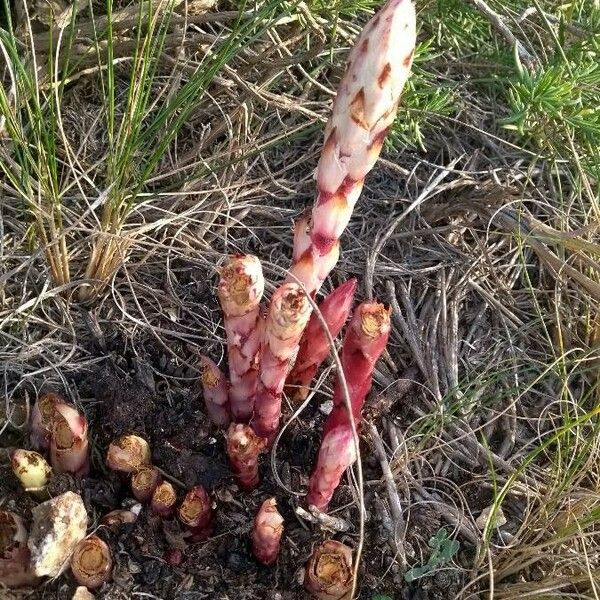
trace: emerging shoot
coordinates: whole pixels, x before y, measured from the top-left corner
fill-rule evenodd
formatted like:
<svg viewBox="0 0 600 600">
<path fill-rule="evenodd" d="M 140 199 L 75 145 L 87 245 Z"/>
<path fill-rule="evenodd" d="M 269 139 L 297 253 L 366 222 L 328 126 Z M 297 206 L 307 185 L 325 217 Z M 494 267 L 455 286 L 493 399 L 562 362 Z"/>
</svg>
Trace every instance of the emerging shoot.
<svg viewBox="0 0 600 600">
<path fill-rule="evenodd" d="M 36 452 L 21 449 L 17 449 L 11 453 L 11 464 L 13 472 L 27 492 L 38 493 L 44 490 L 48 481 L 52 474 L 52 469 L 43 456 Z"/>
<path fill-rule="evenodd" d="M 177 511 L 179 521 L 187 527 L 191 531 L 190 541 L 195 542 L 204 540 L 210 536 L 213 530 L 213 513 L 211 504 L 211 500 L 207 492 L 201 485 L 197 485 L 188 491 Z"/>
<path fill-rule="evenodd" d="M 143 467 L 149 465 L 151 461 L 151 455 L 150 448 L 147 441 L 138 436 L 129 434 L 122 436 L 110 444 L 107 453 L 106 464 L 112 470 L 124 473 L 134 473 Z"/>
<path fill-rule="evenodd" d="M 13 588 L 36 585 L 38 579 L 31 569 L 30 560 L 30 555 L 27 545 L 28 534 L 23 521 L 19 515 L 9 511 L 0 511 L 0 590 L 3 586 Z"/>
<path fill-rule="evenodd" d="M 282 395 L 286 379 L 298 351 L 298 345 L 311 313 L 311 306 L 303 290 L 296 283 L 285 283 L 275 291 L 270 303 L 261 347 L 259 378 L 255 401 L 252 425 L 258 435 L 272 440 L 278 429 L 280 420 Z"/>
<path fill-rule="evenodd" d="M 307 591 L 319 600 L 350 600 L 350 593 L 352 586 L 353 575 L 352 566 L 352 551 L 348 546 L 333 540 L 327 540 L 315 548 L 306 568 L 304 584 Z"/>
<path fill-rule="evenodd" d="M 231 413 L 235 421 L 248 421 L 253 414 L 253 399 L 257 384 L 258 356 L 260 345 L 262 320 L 260 314 L 260 302 L 264 289 L 264 279 L 259 259 L 251 255 L 234 256 L 221 271 L 218 294 L 224 317 L 224 324 L 227 340 L 230 383 L 229 394 Z"/>
<path fill-rule="evenodd" d="M 228 425 L 230 421 L 229 406 L 229 399 L 226 379 L 224 375 L 217 365 L 209 358 L 205 356 L 201 356 L 200 361 L 201 374 L 200 379 L 202 386 L 204 400 L 208 415 L 212 422 L 220 426 L 224 426 Z"/>
<path fill-rule="evenodd" d="M 84 477 L 89 473 L 90 463 L 88 440 L 88 428 L 87 419 L 74 408 L 66 404 L 56 403 L 50 439 L 50 457 L 53 468 L 59 473 L 68 472 L 80 477 Z"/>
<path fill-rule="evenodd" d="M 163 518 L 169 518 L 173 513 L 177 499 L 175 490 L 169 482 L 163 482 L 156 487 L 151 499 L 151 511 Z"/>
<path fill-rule="evenodd" d="M 263 564 L 269 566 L 275 563 L 279 552 L 280 542 L 284 528 L 284 521 L 277 509 L 276 498 L 270 498 L 264 501 L 255 518 L 253 528 L 251 535 L 252 547 L 252 551 L 257 560 Z"/>
<path fill-rule="evenodd" d="M 131 482 L 131 487 L 134 497 L 140 502 L 150 502 L 155 490 L 161 481 L 161 475 L 157 468 L 150 465 L 146 466 L 142 466 L 137 472 L 132 475 Z"/>
<path fill-rule="evenodd" d="M 110 579 L 112 570 L 112 559 L 109 547 L 104 541 L 95 535 L 91 535 L 78 543 L 73 552 L 70 563 L 72 572 L 78 583 L 92 589 L 97 588 Z"/>
<path fill-rule="evenodd" d="M 316 313 L 313 313 L 302 336 L 298 354 L 293 368 L 286 382 L 291 397 L 296 400 L 305 400 L 308 394 L 310 384 L 314 377 L 319 367 L 326 359 L 330 351 L 330 346 L 328 338 Z M 337 337 L 349 316 L 357 283 L 356 279 L 351 279 L 332 291 L 319 305 L 319 310 L 333 338 Z"/>
<path fill-rule="evenodd" d="M 141 504 L 137 504 L 129 509 L 117 509 L 110 512 L 103 516 L 100 520 L 100 524 L 108 527 L 114 530 L 118 529 L 124 525 L 136 523 L 142 508 Z"/>
<path fill-rule="evenodd" d="M 30 438 L 32 447 L 37 450 L 48 450 L 50 447 L 50 439 L 55 413 L 56 406 L 59 404 L 66 404 L 65 400 L 57 394 L 53 393 L 46 393 L 41 396 L 32 408 L 30 434 Z"/>
<path fill-rule="evenodd" d="M 227 452 L 234 475 L 240 488 L 247 491 L 254 489 L 259 484 L 259 474 L 258 459 L 260 454 L 265 451 L 266 445 L 266 440 L 258 436 L 250 426 L 241 424 L 231 424 L 226 435 Z"/>
<path fill-rule="evenodd" d="M 347 329 L 341 350 L 340 357 L 348 389 L 352 415 L 348 414 L 339 378 L 336 382 L 333 397 L 334 407 L 324 423 L 323 437 L 315 469 L 310 479 L 307 503 L 325 512 L 344 472 L 356 459 L 356 453 L 350 418 L 359 427 L 363 404 L 371 386 L 373 370 L 377 360 L 385 348 L 390 332 L 390 322 L 389 311 L 381 304 L 374 302 L 365 302 L 358 307 Z"/>
</svg>

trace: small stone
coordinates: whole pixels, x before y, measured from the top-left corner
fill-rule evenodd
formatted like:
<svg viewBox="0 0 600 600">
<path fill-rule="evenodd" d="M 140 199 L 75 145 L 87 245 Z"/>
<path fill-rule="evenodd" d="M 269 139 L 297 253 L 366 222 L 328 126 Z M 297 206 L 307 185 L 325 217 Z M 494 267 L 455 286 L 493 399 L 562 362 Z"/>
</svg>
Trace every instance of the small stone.
<svg viewBox="0 0 600 600">
<path fill-rule="evenodd" d="M 484 508 L 479 516 L 475 522 L 478 527 L 482 530 L 484 529 L 489 518 L 494 509 L 493 505 L 488 507 Z M 495 513 L 495 526 L 500 527 L 507 523 L 506 519 L 500 506 Z"/>
<path fill-rule="evenodd" d="M 94 600 L 95 598 L 93 594 L 84 586 L 79 586 L 75 591 L 74 596 L 73 594 L 72 600 Z"/>
<path fill-rule="evenodd" d="M 28 546 L 31 553 L 31 564 L 36 575 L 56 577 L 65 569 L 76 544 L 85 537 L 87 528 L 87 514 L 81 496 L 72 492 L 67 492 L 39 505 L 32 510 L 33 518 L 33 523 L 28 541 Z"/>
<path fill-rule="evenodd" d="M 322 403 L 319 407 L 319 411 L 323 414 L 327 416 L 328 415 L 332 412 L 333 408 L 333 401 L 331 400 L 327 400 Z"/>
<path fill-rule="evenodd" d="M 509 532 L 504 530 L 500 530 L 498 533 L 501 540 L 505 545 L 508 545 L 512 543 L 514 539 L 514 535 L 513 535 Z"/>
</svg>

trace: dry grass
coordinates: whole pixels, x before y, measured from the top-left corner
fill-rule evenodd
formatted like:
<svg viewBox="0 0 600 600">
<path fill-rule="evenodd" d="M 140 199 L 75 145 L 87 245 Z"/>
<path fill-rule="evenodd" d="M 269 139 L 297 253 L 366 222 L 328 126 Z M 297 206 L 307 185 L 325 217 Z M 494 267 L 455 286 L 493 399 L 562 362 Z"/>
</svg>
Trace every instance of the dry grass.
<svg viewBox="0 0 600 600">
<path fill-rule="evenodd" d="M 398 531 L 389 512 L 395 501 L 378 479 L 364 482 L 368 493 L 378 491 L 380 518 L 391 539 L 380 547 L 381 565 L 367 569 L 362 598 L 403 588 L 405 569 L 426 563 L 431 551 L 426 541 L 443 526 L 462 544 L 459 554 L 410 587 L 439 598 L 449 577 L 459 598 L 599 598 L 600 573 L 600 471 L 598 368 L 600 342 L 597 189 L 584 144 L 560 148 L 556 155 L 502 129 L 497 121 L 510 113 L 508 100 L 489 88 L 488 47 L 500 65 L 505 42 L 481 15 L 472 17 L 471 43 L 487 50 L 458 62 L 448 60 L 457 50 L 440 26 L 449 53 L 438 56 L 430 49 L 419 64 L 430 80 L 452 82 L 453 110 L 419 120 L 419 103 L 410 116 L 426 129 L 422 139 L 405 129 L 370 177 L 343 242 L 343 255 L 329 285 L 355 275 L 362 283 L 361 298 L 374 295 L 392 304 L 396 326 L 375 378 L 388 412 L 375 418 L 389 460 L 405 522 Z M 230 252 L 258 253 L 273 286 L 290 263 L 292 221 L 313 199 L 312 177 L 323 127 L 348 44 L 358 27 L 343 7 L 289 2 L 258 20 L 247 45 L 227 59 L 201 95 L 188 99 L 189 113 L 131 199 L 119 196 L 116 227 L 105 226 L 111 144 L 102 112 L 106 108 L 98 62 L 113 54 L 116 121 L 126 115 L 133 33 L 130 7 L 114 25 L 115 46 L 104 54 L 89 51 L 90 15 L 85 7 L 77 18 L 85 24 L 71 42 L 82 61 L 61 92 L 56 147 L 56 178 L 51 196 L 43 196 L 39 173 L 33 171 L 25 200 L 12 179 L 0 182 L 0 351 L 6 419 L 0 428 L 19 427 L 12 399 L 31 398 L 43 385 L 58 385 L 74 393 L 78 379 L 103 363 L 120 360 L 108 352 L 104 337 L 120 337 L 129 354 L 146 361 L 158 347 L 165 360 L 149 362 L 155 378 L 163 382 L 165 402 L 193 379 L 196 368 L 192 350 L 201 348 L 219 361 L 223 356 L 223 334 L 213 290 L 215 269 Z M 147 119 L 166 97 L 176 97 L 234 25 L 234 5 L 221 12 L 187 11 L 182 4 L 173 13 L 149 91 Z M 550 37 L 551 16 L 510 22 L 511 28 L 542 61 L 543 35 Z M 424 6 L 422 37 L 436 34 L 436 3 Z M 127 164 L 137 169 L 148 153 L 141 135 L 130 149 Z M 52 35 L 41 25 L 32 34 L 41 63 Z M 568 22 L 582 33 L 582 13 L 570 12 Z M 60 207 L 59 222 L 36 198 Z M 485 526 L 475 520 L 489 506 L 492 510 Z M 2 160 L 12 158 L 9 142 L 2 148 Z M 401 141 L 412 134 L 412 148 L 404 148 Z M 398 552 L 398 540 L 406 554 L 406 566 Z M 505 63 L 507 81 L 517 76 Z M 515 18 L 519 2 L 506 11 Z M 482 81 L 465 84 L 465 74 Z M 508 522 L 499 526 L 500 510 Z"/>
</svg>

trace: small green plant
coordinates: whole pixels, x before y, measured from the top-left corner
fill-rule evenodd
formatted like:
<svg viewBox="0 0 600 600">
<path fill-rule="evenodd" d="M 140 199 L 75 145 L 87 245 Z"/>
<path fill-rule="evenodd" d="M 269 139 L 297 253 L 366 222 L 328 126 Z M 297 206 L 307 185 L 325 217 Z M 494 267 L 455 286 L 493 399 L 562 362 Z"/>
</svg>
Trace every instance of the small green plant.
<svg viewBox="0 0 600 600">
<path fill-rule="evenodd" d="M 600 81 L 600 70 L 597 52 L 590 50 L 567 62 L 561 58 L 532 74 L 520 67 L 520 79 L 510 85 L 508 101 L 512 114 L 503 122 L 505 127 L 518 133 L 526 142 L 538 147 L 551 157 L 568 156 L 574 146 L 582 157 L 583 168 L 591 175 L 597 176 L 596 167 L 597 149 L 600 144 L 600 116 L 594 108 L 594 100 Z"/>
<path fill-rule="evenodd" d="M 333 16 L 338 17 L 348 17 L 352 18 L 362 13 L 372 13 L 382 4 L 376 0 L 336 0 L 332 2 L 327 0 L 311 0 L 308 4 L 309 8 L 316 14 L 325 18 Z"/>
<path fill-rule="evenodd" d="M 459 549 L 459 542 L 450 538 L 446 529 L 440 528 L 436 534 L 429 540 L 428 544 L 432 551 L 427 563 L 421 566 L 413 568 L 406 572 L 404 576 L 405 581 L 410 582 L 414 581 L 433 572 L 452 559 Z"/>
<path fill-rule="evenodd" d="M 434 51 L 433 44 L 434 40 L 431 38 L 416 45 L 413 67 L 413 75 L 407 83 L 399 109 L 397 117 L 386 141 L 387 147 L 399 151 L 404 146 L 426 150 L 425 141 L 429 130 L 442 118 L 456 113 L 454 88 L 454 84 L 443 83 L 431 72 L 424 67 L 439 55 Z"/>
</svg>

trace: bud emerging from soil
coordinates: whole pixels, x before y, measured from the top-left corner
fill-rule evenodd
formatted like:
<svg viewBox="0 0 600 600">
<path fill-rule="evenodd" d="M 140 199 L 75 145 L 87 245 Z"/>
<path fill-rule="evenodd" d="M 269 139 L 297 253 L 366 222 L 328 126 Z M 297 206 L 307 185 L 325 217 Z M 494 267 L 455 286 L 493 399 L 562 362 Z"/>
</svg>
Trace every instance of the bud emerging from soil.
<svg viewBox="0 0 600 600">
<path fill-rule="evenodd" d="M 178 509 L 178 515 L 179 521 L 187 527 L 191 533 L 190 541 L 196 542 L 204 540 L 211 535 L 213 528 L 213 518 L 211 500 L 207 492 L 201 485 L 197 485 L 188 491 L 181 504 Z"/>
<path fill-rule="evenodd" d="M 8 511 L 0 511 L 0 558 L 7 558 L 15 548 L 26 547 L 27 540 L 28 536 L 26 527 L 21 517 L 15 513 Z"/>
<path fill-rule="evenodd" d="M 129 434 L 121 437 L 111 443 L 108 448 L 106 461 L 109 468 L 113 470 L 125 473 L 133 473 L 137 471 L 142 467 L 150 464 L 151 460 L 151 454 L 149 446 L 146 440 L 138 436 Z"/>
<path fill-rule="evenodd" d="M 92 589 L 97 588 L 110 579 L 112 571 L 112 559 L 109 547 L 104 541 L 95 535 L 91 535 L 78 543 L 73 552 L 70 563 L 72 572 L 78 583 Z"/>
<path fill-rule="evenodd" d="M 17 449 L 11 453 L 11 463 L 14 474 L 19 480 L 26 491 L 31 492 L 40 492 L 45 488 L 49 478 L 52 474 L 52 470 L 45 458 L 36 452 L 21 449 Z"/>
<path fill-rule="evenodd" d="M 48 450 L 50 447 L 50 439 L 57 403 L 66 404 L 65 400 L 57 394 L 51 393 L 46 393 L 41 396 L 32 408 L 30 438 L 32 447 L 37 450 Z"/>
<path fill-rule="evenodd" d="M 27 545 L 27 531 L 21 517 L 11 511 L 0 511 L 0 590 L 3 586 L 13 588 L 36 585 L 38 579 L 33 572 L 30 565 L 30 555 Z"/>
<path fill-rule="evenodd" d="M 259 482 L 258 456 L 265 451 L 266 445 L 266 440 L 258 436 L 250 426 L 241 424 L 235 424 L 231 423 L 226 435 L 227 452 L 233 472 L 241 489 L 249 491 L 255 488 Z"/>
<path fill-rule="evenodd" d="M 277 509 L 276 498 L 270 498 L 265 500 L 255 518 L 253 528 L 251 535 L 252 545 L 252 552 L 258 561 L 267 566 L 272 565 L 276 560 L 279 552 L 280 542 L 284 528 L 284 521 Z"/>
<path fill-rule="evenodd" d="M 87 419 L 74 408 L 62 403 L 56 404 L 50 440 L 50 457 L 53 468 L 59 473 L 67 472 L 83 477 L 89 473 L 90 461 L 88 443 L 88 428 Z"/>
<path fill-rule="evenodd" d="M 217 365 L 209 358 L 205 356 L 201 356 L 200 361 L 201 374 L 200 378 L 202 386 L 205 405 L 209 416 L 213 423 L 217 425 L 225 426 L 229 424 L 230 420 L 229 409 L 229 399 L 226 379 L 224 375 Z"/>
<path fill-rule="evenodd" d="M 151 510 L 156 514 L 164 518 L 168 518 L 172 515 L 177 500 L 176 493 L 172 485 L 167 482 L 162 482 L 155 490 L 152 496 L 151 503 Z"/>
<path fill-rule="evenodd" d="M 259 436 L 272 439 L 278 429 L 281 412 L 281 401 L 286 378 L 298 352 L 298 345 L 311 313 L 311 306 L 303 290 L 296 283 L 284 283 L 274 293 L 270 303 L 260 353 L 260 361 L 259 380 L 256 394 L 252 425 Z"/>
<path fill-rule="evenodd" d="M 319 600 L 350 600 L 353 576 L 352 563 L 352 550 L 347 546 L 337 541 L 329 540 L 319 545 L 314 551 L 307 564 L 304 582 L 305 589 Z"/>
<path fill-rule="evenodd" d="M 251 255 L 234 256 L 221 271 L 218 294 L 224 317 L 224 323 L 227 339 L 230 382 L 229 393 L 231 414 L 236 421 L 246 421 L 252 416 L 254 394 L 256 389 L 258 368 L 258 354 L 260 347 L 262 320 L 260 314 L 260 302 L 264 289 L 264 279 L 259 259 Z"/>
<path fill-rule="evenodd" d="M 390 322 L 389 311 L 381 304 L 374 302 L 366 302 L 359 305 L 347 329 L 342 346 L 340 357 L 349 392 L 349 398 L 352 408 L 352 415 L 348 415 L 339 378 L 336 382 L 333 397 L 334 407 L 324 423 L 323 438 L 315 469 L 310 479 L 307 503 L 325 511 L 344 472 L 356 459 L 351 422 L 352 417 L 356 426 L 360 424 L 362 408 L 367 394 L 370 390 L 373 370 L 377 360 L 385 348 L 390 332 Z"/>
<path fill-rule="evenodd" d="M 319 367 L 328 356 L 330 349 L 328 338 L 317 315 L 313 313 L 303 334 L 295 364 L 286 382 L 291 398 L 298 400 L 303 400 L 308 396 L 309 386 Z M 319 305 L 319 310 L 333 338 L 339 334 L 350 313 L 357 283 L 356 279 L 350 279 L 331 292 Z"/>
<path fill-rule="evenodd" d="M 332 114 L 325 130 L 323 147 L 316 174 L 318 194 L 313 211 L 309 246 L 304 236 L 296 236 L 295 263 L 292 271 L 305 285 L 310 293 L 317 290 L 337 261 L 339 238 L 349 221 L 355 204 L 361 193 L 365 177 L 374 165 L 380 153 L 386 135 L 394 120 L 401 92 L 409 75 L 416 39 L 415 10 L 411 0 L 389 0 L 364 28 L 349 56 L 347 70 L 338 87 L 338 93 L 333 105 Z"/>
<path fill-rule="evenodd" d="M 149 465 L 147 466 L 142 466 L 137 472 L 132 475 L 131 482 L 131 487 L 134 497 L 140 502 L 148 502 L 150 501 L 155 490 L 161 481 L 161 475 L 157 468 Z"/>
</svg>

